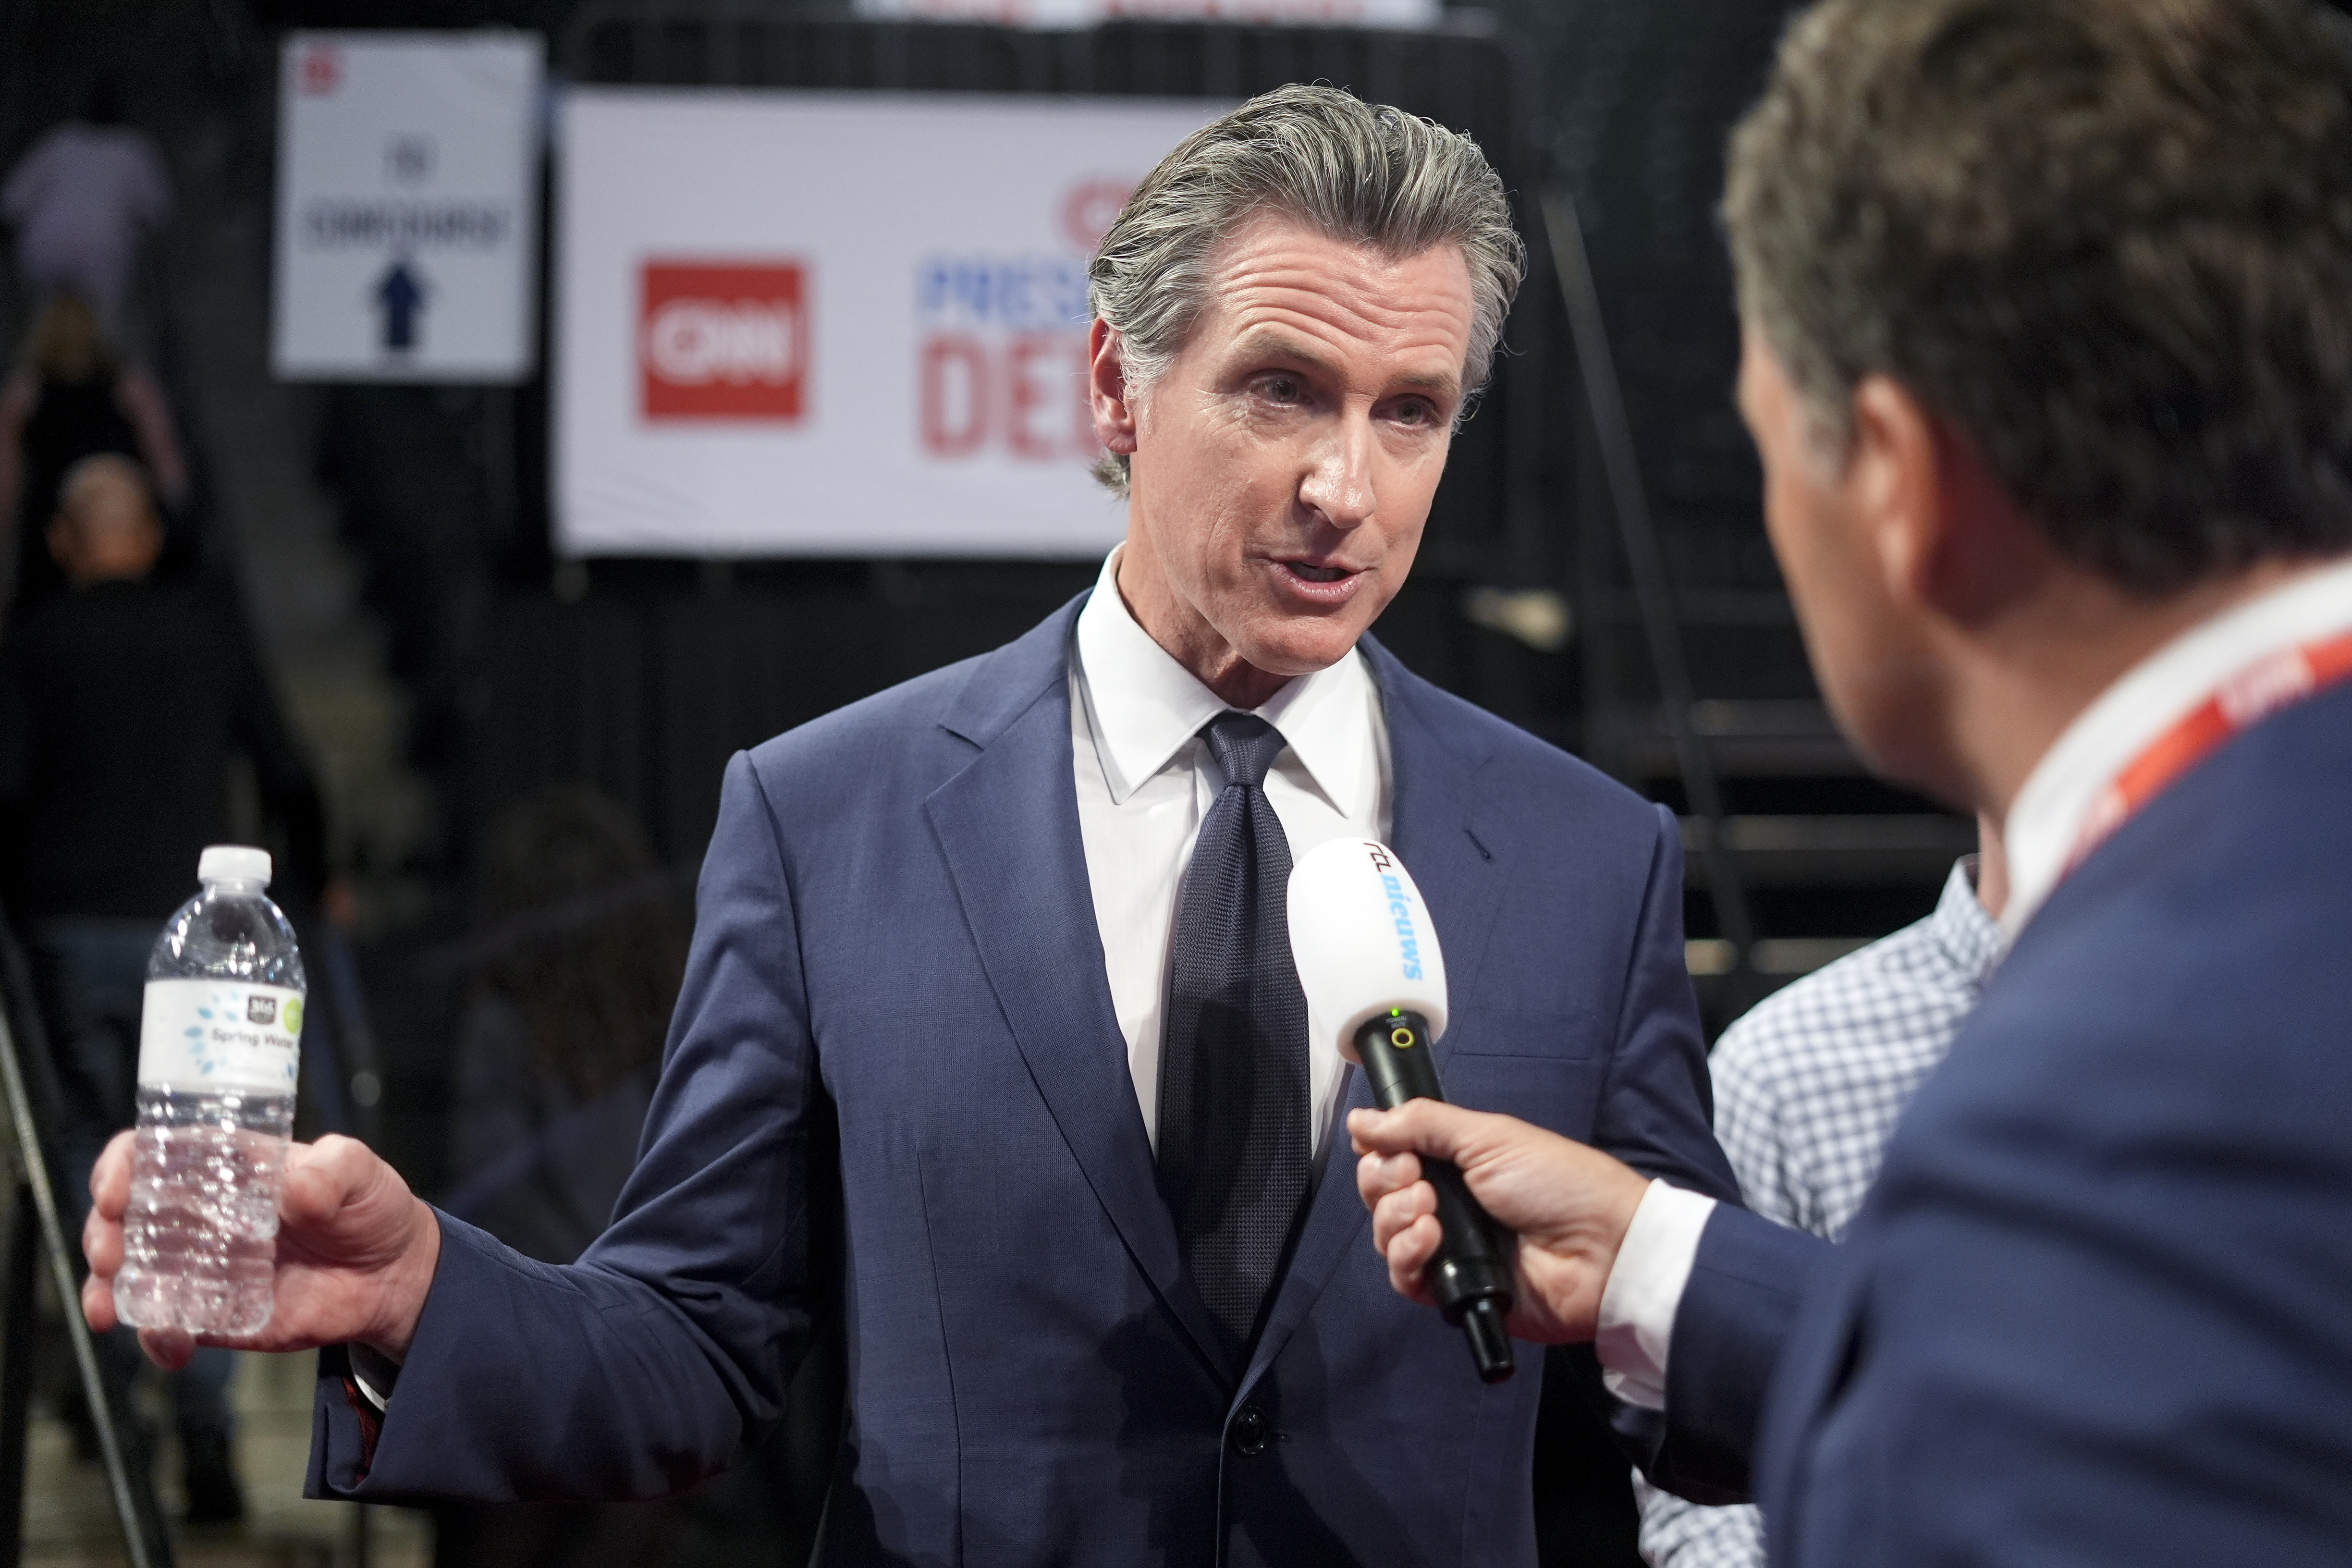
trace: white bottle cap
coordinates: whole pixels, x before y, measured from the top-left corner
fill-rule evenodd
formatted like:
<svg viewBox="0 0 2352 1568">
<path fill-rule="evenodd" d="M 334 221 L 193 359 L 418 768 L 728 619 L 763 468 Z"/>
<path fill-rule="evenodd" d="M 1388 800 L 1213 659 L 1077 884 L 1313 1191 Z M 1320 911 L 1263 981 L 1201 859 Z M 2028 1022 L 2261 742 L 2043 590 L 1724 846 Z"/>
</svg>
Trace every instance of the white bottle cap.
<svg viewBox="0 0 2352 1568">
<path fill-rule="evenodd" d="M 215 845 L 205 847 L 201 853 L 197 875 L 200 883 L 207 884 L 226 880 L 252 881 L 267 885 L 272 876 L 272 860 L 268 851 L 253 847 L 231 845 Z"/>
</svg>

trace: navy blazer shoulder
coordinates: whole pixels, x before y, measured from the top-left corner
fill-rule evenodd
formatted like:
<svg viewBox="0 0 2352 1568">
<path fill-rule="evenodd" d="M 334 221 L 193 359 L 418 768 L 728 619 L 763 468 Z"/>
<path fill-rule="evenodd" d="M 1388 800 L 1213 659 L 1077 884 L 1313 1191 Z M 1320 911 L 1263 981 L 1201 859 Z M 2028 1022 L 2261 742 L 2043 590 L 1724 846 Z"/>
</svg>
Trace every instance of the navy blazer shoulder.
<svg viewBox="0 0 2352 1568">
<path fill-rule="evenodd" d="M 788 794 L 796 810 L 872 815 L 877 792 L 921 797 L 995 742 L 1036 704 L 1062 702 L 1076 616 L 1089 595 L 1083 595 L 1012 644 L 933 670 L 807 722 L 751 749 L 745 755 L 764 786 Z M 1408 760 L 1417 745 L 1432 745 L 1452 761 L 1447 784 L 1476 774 L 1479 791 L 1498 809 L 1483 815 L 1515 830 L 1542 832 L 1547 824 L 1570 824 L 1587 841 L 1646 843 L 1663 833 L 1658 850 L 1680 855 L 1673 816 L 1576 757 L 1410 671 L 1369 635 L 1360 643 L 1391 725 L 1403 725 Z M 1423 782 L 1399 764 L 1397 816 Z"/>
<path fill-rule="evenodd" d="M 2352 690 L 2339 689 L 2287 709 L 2239 737 L 2148 805 L 2074 873 L 2028 924 L 1946 1060 L 1906 1112 L 1865 1207 L 1839 1251 L 1790 1248 L 1756 1272 L 1785 1298 L 1814 1275 L 1771 1385 L 1759 1475 L 1776 1563 L 1790 1564 L 2341 1563 L 2352 1531 L 2352 1012 L 2343 979 L 2352 914 Z M 1722 1275 L 1693 1276 L 1712 1322 L 1743 1294 Z M 1758 1223 L 1736 1215 L 1722 1237 L 1726 1258 Z"/>
</svg>

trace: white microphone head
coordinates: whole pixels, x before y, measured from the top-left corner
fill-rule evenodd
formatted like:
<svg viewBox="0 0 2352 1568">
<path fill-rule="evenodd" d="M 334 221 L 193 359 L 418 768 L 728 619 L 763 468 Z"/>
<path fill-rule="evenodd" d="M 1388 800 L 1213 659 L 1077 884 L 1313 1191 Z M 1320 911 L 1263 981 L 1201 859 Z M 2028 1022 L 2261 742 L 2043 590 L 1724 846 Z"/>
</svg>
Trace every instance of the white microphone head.
<svg viewBox="0 0 2352 1568">
<path fill-rule="evenodd" d="M 1412 879 L 1391 849 L 1375 840 L 1335 839 L 1319 846 L 1295 864 L 1287 889 L 1287 914 L 1295 963 L 1315 1028 L 1334 1032 L 1342 1057 L 1356 1061 L 1353 1036 L 1363 1024 L 1395 1008 L 1422 1015 L 1434 1041 L 1446 1027 L 1447 993 L 1444 963 L 1434 928 Z"/>
</svg>

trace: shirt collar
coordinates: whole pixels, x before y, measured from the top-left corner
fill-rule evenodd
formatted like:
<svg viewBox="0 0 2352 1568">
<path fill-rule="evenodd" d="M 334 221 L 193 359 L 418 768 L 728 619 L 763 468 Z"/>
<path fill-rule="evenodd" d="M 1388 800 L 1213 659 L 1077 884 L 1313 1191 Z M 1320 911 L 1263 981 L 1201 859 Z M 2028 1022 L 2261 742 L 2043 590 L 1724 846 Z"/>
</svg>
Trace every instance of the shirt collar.
<svg viewBox="0 0 2352 1568">
<path fill-rule="evenodd" d="M 1956 861 L 1928 922 L 1935 940 L 1957 971 L 1967 977 L 1971 986 L 1981 986 L 2000 956 L 2005 942 L 2000 926 L 1979 900 L 1976 882 L 1978 857 L 1971 855 Z"/>
<path fill-rule="evenodd" d="M 1113 803 L 1122 803 L 1147 780 L 1162 770 L 1204 724 L 1229 707 L 1147 634 L 1125 605 L 1115 582 L 1122 545 L 1109 552 L 1093 593 L 1078 616 L 1075 637 L 1079 684 L 1097 751 Z M 1371 681 L 1360 650 L 1352 649 L 1333 666 L 1291 680 L 1255 713 L 1276 728 L 1318 792 L 1343 814 L 1360 793 L 1365 753 L 1361 737 L 1370 714 Z"/>
<path fill-rule="evenodd" d="M 2352 559 L 2312 570 L 2182 633 L 2119 678 L 2074 719 L 2032 771 L 2009 810 L 2004 837 L 2011 873 L 2011 896 L 2000 925 L 2012 940 L 2063 879 L 2086 821 L 2110 782 L 2159 737 L 2240 670 L 2267 655 L 2352 627 Z"/>
</svg>

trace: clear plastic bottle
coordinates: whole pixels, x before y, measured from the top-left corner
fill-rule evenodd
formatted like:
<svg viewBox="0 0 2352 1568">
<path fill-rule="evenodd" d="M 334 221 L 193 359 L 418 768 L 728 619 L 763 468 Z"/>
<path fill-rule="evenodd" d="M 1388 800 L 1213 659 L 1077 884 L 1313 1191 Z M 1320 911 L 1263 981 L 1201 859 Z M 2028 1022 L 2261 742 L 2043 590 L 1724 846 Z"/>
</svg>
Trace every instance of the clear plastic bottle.
<svg viewBox="0 0 2352 1568">
<path fill-rule="evenodd" d="M 150 955 L 143 1008 L 131 1193 L 124 1224 L 125 1258 L 113 1288 L 121 1321 L 140 1328 L 174 1328 L 199 1334 L 248 1335 L 267 1325 L 271 1310 L 278 1194 L 294 1113 L 306 981 L 293 930 L 265 891 L 272 868 L 267 851 L 218 845 L 204 850 L 197 872 L 202 889 L 169 921 Z"/>
</svg>

